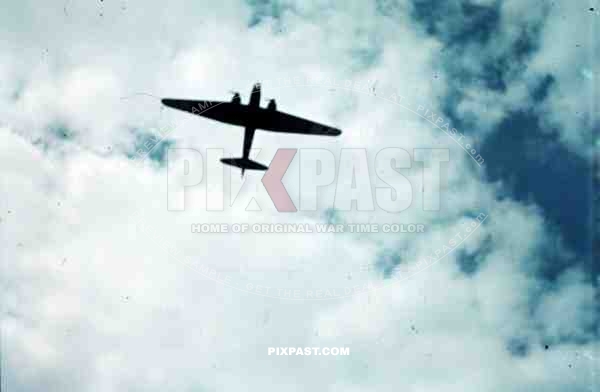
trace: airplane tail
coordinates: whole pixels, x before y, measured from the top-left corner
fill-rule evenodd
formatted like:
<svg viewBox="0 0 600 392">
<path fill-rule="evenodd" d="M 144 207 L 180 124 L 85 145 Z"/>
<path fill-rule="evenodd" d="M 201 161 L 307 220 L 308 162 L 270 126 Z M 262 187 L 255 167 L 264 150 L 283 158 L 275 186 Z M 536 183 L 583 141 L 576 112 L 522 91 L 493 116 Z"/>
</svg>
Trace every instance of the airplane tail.
<svg viewBox="0 0 600 392">
<path fill-rule="evenodd" d="M 234 166 L 242 169 L 242 174 L 246 170 L 259 170 L 263 171 L 268 170 L 268 167 L 257 162 L 246 158 L 222 158 L 221 161 L 224 164 Z"/>
</svg>

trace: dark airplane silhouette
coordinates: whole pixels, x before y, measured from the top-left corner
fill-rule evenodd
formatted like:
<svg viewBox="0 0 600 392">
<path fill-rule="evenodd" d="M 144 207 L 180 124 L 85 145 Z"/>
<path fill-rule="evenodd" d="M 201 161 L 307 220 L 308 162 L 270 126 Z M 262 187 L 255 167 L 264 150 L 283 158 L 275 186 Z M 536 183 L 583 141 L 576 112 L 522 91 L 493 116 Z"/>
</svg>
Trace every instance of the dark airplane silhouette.
<svg viewBox="0 0 600 392">
<path fill-rule="evenodd" d="M 224 158 L 220 161 L 225 164 L 235 166 L 242 169 L 242 177 L 246 170 L 265 170 L 269 168 L 248 158 L 255 130 L 259 129 L 273 132 L 292 133 L 314 135 L 339 136 L 342 132 L 338 129 L 320 124 L 285 113 L 277 111 L 275 100 L 271 99 L 266 108 L 260 108 L 261 85 L 257 82 L 253 87 L 248 105 L 242 105 L 239 93 L 235 92 L 231 102 L 219 101 L 205 101 L 174 99 L 165 98 L 161 100 L 163 104 L 169 107 L 188 112 L 222 122 L 245 127 L 242 158 Z"/>
</svg>

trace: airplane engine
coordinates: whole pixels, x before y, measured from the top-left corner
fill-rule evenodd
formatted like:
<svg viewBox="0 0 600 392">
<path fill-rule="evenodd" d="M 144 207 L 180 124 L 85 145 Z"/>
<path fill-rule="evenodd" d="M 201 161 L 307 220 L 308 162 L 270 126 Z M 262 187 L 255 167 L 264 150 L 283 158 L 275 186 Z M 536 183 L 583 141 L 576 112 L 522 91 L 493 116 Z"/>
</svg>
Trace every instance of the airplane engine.
<svg viewBox="0 0 600 392">
<path fill-rule="evenodd" d="M 276 103 L 275 99 L 270 99 L 268 104 L 267 109 L 272 110 L 276 110 Z"/>
<path fill-rule="evenodd" d="M 241 99 L 240 94 L 236 92 L 236 94 L 235 92 L 231 101 L 232 103 L 237 104 L 241 104 Z"/>
</svg>

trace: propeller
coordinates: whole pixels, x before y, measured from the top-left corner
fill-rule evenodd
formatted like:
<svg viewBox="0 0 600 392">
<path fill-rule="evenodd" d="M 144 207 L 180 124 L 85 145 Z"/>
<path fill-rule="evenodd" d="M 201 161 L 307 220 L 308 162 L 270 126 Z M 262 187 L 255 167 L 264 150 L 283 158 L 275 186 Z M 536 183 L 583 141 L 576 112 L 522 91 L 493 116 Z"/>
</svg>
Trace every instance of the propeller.
<svg viewBox="0 0 600 392">
<path fill-rule="evenodd" d="M 264 98 L 264 102 L 267 102 L 267 108 L 271 109 L 276 110 L 277 106 L 276 101 L 274 98 Z M 272 105 L 273 105 L 273 107 L 269 106 Z"/>
<path fill-rule="evenodd" d="M 238 104 L 241 103 L 241 95 L 236 91 L 229 90 L 229 93 L 232 94 L 231 102 Z"/>
</svg>

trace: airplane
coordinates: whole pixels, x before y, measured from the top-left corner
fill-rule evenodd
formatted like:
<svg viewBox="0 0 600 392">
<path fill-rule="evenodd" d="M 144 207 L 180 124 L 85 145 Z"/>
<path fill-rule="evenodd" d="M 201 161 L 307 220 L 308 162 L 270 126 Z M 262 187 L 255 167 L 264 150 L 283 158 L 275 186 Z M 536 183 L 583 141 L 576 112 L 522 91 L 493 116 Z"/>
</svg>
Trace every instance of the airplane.
<svg viewBox="0 0 600 392">
<path fill-rule="evenodd" d="M 235 92 L 230 102 L 224 101 L 207 101 L 164 98 L 161 101 L 165 106 L 184 111 L 224 123 L 245 127 L 243 146 L 243 156 L 239 158 L 222 158 L 221 163 L 242 169 L 242 178 L 246 170 L 267 170 L 268 167 L 258 162 L 249 159 L 249 154 L 256 129 L 274 132 L 331 136 L 339 136 L 342 132 L 341 130 L 278 111 L 275 100 L 271 98 L 266 108 L 260 108 L 261 83 L 254 83 L 248 105 L 242 104 L 240 94 Z"/>
</svg>

